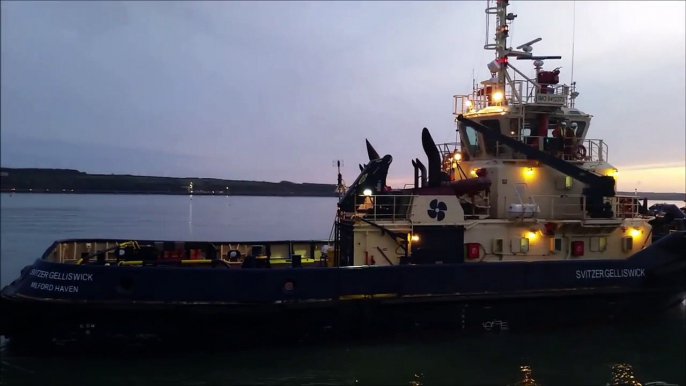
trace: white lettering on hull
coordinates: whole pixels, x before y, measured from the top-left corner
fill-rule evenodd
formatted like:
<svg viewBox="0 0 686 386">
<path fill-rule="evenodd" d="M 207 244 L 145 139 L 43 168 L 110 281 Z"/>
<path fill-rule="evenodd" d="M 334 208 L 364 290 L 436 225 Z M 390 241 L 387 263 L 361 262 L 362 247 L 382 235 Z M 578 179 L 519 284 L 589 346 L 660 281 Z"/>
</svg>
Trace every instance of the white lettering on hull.
<svg viewBox="0 0 686 386">
<path fill-rule="evenodd" d="M 615 278 L 640 277 L 645 277 L 644 269 L 636 268 L 638 269 L 611 269 L 581 270 L 576 270 L 576 279 L 592 279 Z"/>
<path fill-rule="evenodd" d="M 93 273 L 72 273 L 56 272 L 52 272 L 36 269 L 32 269 L 29 274 L 31 276 L 35 276 L 38 278 L 66 281 L 93 281 Z"/>
<path fill-rule="evenodd" d="M 46 283 L 36 282 L 32 282 L 30 287 L 40 290 L 51 292 L 78 293 L 79 291 L 78 286 L 70 285 L 55 285 Z"/>
<path fill-rule="evenodd" d="M 56 284 L 39 281 L 34 281 L 30 283 L 30 288 L 42 291 L 57 293 L 78 293 L 79 289 L 78 282 L 94 282 L 92 273 L 55 272 L 36 269 L 32 269 L 29 273 L 29 275 L 40 279 L 46 279 L 61 282 L 71 282 L 74 284 Z"/>
</svg>

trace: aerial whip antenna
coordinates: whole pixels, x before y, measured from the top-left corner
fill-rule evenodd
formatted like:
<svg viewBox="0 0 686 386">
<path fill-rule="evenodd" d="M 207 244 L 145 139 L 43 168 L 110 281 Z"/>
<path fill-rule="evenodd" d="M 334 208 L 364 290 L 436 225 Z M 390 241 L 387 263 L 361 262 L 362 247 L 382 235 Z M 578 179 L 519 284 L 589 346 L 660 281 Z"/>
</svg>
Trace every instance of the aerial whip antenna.
<svg viewBox="0 0 686 386">
<path fill-rule="evenodd" d="M 332 162 L 333 166 L 337 166 L 338 173 L 337 175 L 337 179 L 336 192 L 338 193 L 339 199 L 342 197 L 345 192 L 346 188 L 345 183 L 343 180 L 341 171 L 342 161 L 343 160 L 335 160 Z"/>
<path fill-rule="evenodd" d="M 575 4 L 576 4 L 575 0 L 573 2 L 573 39 L 572 43 L 571 64 L 571 80 L 570 84 L 574 84 L 574 63 L 575 43 Z"/>
</svg>

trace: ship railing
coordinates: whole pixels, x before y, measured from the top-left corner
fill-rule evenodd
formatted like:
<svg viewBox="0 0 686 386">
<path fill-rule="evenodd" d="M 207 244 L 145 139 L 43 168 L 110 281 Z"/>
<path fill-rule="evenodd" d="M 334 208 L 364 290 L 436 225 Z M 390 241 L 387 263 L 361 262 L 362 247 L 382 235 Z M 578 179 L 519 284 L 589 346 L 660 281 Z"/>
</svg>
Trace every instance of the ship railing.
<svg viewBox="0 0 686 386">
<path fill-rule="evenodd" d="M 571 100 L 572 87 L 566 84 L 558 85 L 540 85 L 532 81 L 519 79 L 512 81 L 509 85 L 505 87 L 504 98 L 500 101 L 496 101 L 491 95 L 475 93 L 464 95 L 454 95 L 454 115 L 458 115 L 470 112 L 478 111 L 490 106 L 510 106 L 519 107 L 524 105 L 541 106 L 568 107 Z"/>
<path fill-rule="evenodd" d="M 487 95 L 478 95 L 474 93 L 470 95 L 454 95 L 454 110 L 453 114 L 456 115 L 479 111 L 488 107 L 508 105 L 504 102 L 507 98 L 507 97 L 501 102 L 492 102 Z"/>
<path fill-rule="evenodd" d="M 458 115 L 478 111 L 487 107 L 492 106 L 496 106 L 500 105 L 489 101 L 486 95 L 477 96 L 475 93 L 467 95 L 453 95 L 454 105 L 454 110 L 453 114 Z"/>
<path fill-rule="evenodd" d="M 608 162 L 608 145 L 601 139 L 586 139 L 567 141 L 563 138 L 556 138 L 545 136 L 515 135 L 511 137 L 516 139 L 537 149 L 557 156 L 565 160 L 572 161 L 601 162 Z M 527 158 L 524 154 L 518 153 L 514 153 L 506 146 L 497 141 L 495 151 L 497 157 L 502 158 Z"/>
<path fill-rule="evenodd" d="M 524 80 L 516 80 L 512 82 L 511 87 L 506 87 L 505 96 L 505 100 L 507 105 L 514 106 L 520 106 L 527 103 L 530 83 Z"/>
<path fill-rule="evenodd" d="M 538 213 L 534 213 L 532 217 L 536 218 L 573 220 L 574 219 L 585 219 L 587 215 L 585 210 L 586 204 L 586 197 L 582 195 L 531 195 L 531 201 L 537 205 Z"/>
<path fill-rule="evenodd" d="M 586 197 L 583 195 L 532 195 L 529 202 L 523 204 L 535 204 L 536 210 L 532 210 L 528 212 L 528 216 L 523 217 L 551 219 L 587 219 L 588 215 L 586 211 Z M 612 207 L 614 218 L 635 218 L 640 217 L 640 211 L 641 203 L 638 196 L 616 196 L 608 199 Z M 509 208 L 510 204 L 521 204 L 517 202 L 506 203 L 506 208 Z"/>
<path fill-rule="evenodd" d="M 356 207 L 355 215 L 361 215 L 366 219 L 370 221 L 404 221 L 410 218 L 414 195 L 402 195 L 383 194 L 379 195 L 373 195 L 365 196 L 364 203 Z"/>
<path fill-rule="evenodd" d="M 159 248 L 160 254 L 156 260 L 145 261 L 149 263 L 165 262 L 170 263 L 188 261 L 205 263 L 213 258 L 207 256 L 207 247 L 211 245 L 216 253 L 214 260 L 227 260 L 231 265 L 240 264 L 244 257 L 251 254 L 256 246 L 267 249 L 273 264 L 283 264 L 295 254 L 301 256 L 304 262 L 322 261 L 322 246 L 331 244 L 333 240 L 297 240 L 247 241 L 222 242 L 171 241 L 135 240 L 136 245 L 143 248 L 152 247 Z M 77 264 L 86 260 L 97 261 L 97 257 L 93 255 L 97 252 L 101 253 L 106 263 L 117 264 L 120 260 L 113 248 L 128 240 L 98 239 L 71 239 L 57 241 L 47 257 L 48 261 Z M 235 261 L 228 255 L 232 251 L 240 252 Z M 194 257 L 193 251 L 199 252 Z M 189 256 L 184 255 L 188 250 Z"/>
<path fill-rule="evenodd" d="M 436 145 L 442 157 L 448 156 L 451 155 L 457 151 L 458 153 L 460 150 L 459 142 L 446 142 L 448 143 L 444 143 L 438 144 Z"/>
<path fill-rule="evenodd" d="M 508 102 L 512 104 L 522 104 L 531 105 L 568 107 L 572 88 L 568 85 L 564 84 L 560 85 L 540 85 L 527 80 L 515 80 L 515 89 L 521 97 L 521 102 L 513 95 L 507 98 Z"/>
<path fill-rule="evenodd" d="M 507 105 L 518 106 L 525 105 L 569 107 L 569 103 L 572 90 L 571 86 L 565 84 L 559 85 L 540 85 L 532 81 L 519 79 L 512 82 L 510 87 L 506 87 L 505 98 Z"/>
<path fill-rule="evenodd" d="M 640 217 L 640 209 L 642 205 L 639 197 L 635 196 L 623 195 L 619 195 L 614 197 L 612 201 L 613 207 L 613 212 L 615 213 L 615 217 L 620 218 L 633 218 Z"/>
<path fill-rule="evenodd" d="M 460 162 L 462 156 L 461 149 L 458 142 L 450 142 L 436 145 L 439 151 L 443 164 L 444 169 L 452 167 L 453 162 Z"/>
</svg>

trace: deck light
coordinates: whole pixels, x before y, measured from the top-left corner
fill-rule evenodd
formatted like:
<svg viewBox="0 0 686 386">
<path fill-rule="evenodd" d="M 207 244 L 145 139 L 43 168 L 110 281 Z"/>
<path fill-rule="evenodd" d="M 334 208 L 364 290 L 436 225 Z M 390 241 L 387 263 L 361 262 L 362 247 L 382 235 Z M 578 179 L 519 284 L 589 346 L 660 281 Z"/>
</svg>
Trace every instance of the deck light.
<svg viewBox="0 0 686 386">
<path fill-rule="evenodd" d="M 370 189 L 366 189 L 363 191 L 363 195 L 366 196 L 371 196 L 372 194 L 372 190 Z"/>
<path fill-rule="evenodd" d="M 503 99 L 503 95 L 502 91 L 497 91 L 492 94 L 492 100 L 495 102 L 501 102 Z"/>
</svg>

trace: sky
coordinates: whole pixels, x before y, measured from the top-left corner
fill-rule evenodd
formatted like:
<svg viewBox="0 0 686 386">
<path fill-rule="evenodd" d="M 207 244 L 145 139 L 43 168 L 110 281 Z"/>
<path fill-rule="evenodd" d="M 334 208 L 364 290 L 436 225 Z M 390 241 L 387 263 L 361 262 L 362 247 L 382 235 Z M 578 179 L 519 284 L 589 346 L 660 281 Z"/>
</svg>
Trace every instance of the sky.
<svg viewBox="0 0 686 386">
<path fill-rule="evenodd" d="M 427 126 L 437 143 L 455 141 L 452 95 L 471 93 L 473 72 L 478 81 L 488 78 L 487 64 L 494 54 L 485 50 L 485 1 L 433 2 L 340 2 L 320 1 L 298 2 L 71 2 L 1 2 L 0 161 L 3 167 L 46 167 L 78 169 L 84 172 L 277 181 L 336 183 L 335 159 L 343 160 L 343 178 L 351 184 L 359 172 L 357 164 L 366 162 L 365 137 L 380 153 L 394 156 L 388 181 L 397 187 L 412 180 L 412 158 L 426 159 L 421 144 L 421 129 Z M 514 46 L 542 36 L 534 48 L 535 55 L 562 55 L 562 60 L 546 62 L 547 68 L 562 67 L 561 82 L 570 83 L 572 42 L 574 46 L 574 76 L 580 95 L 575 106 L 594 116 L 588 138 L 603 138 L 609 147 L 609 161 L 619 169 L 619 190 L 682 192 L 686 191 L 686 103 L 685 2 L 512 1 L 509 11 L 519 15 L 511 28 Z M 527 74 L 533 73 L 528 61 L 513 63 Z"/>
</svg>

